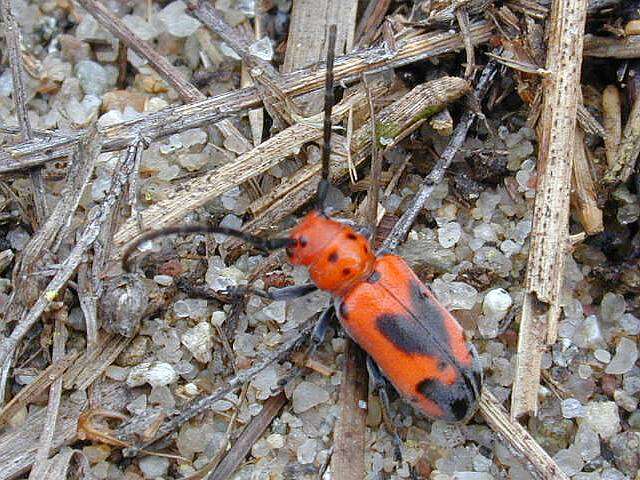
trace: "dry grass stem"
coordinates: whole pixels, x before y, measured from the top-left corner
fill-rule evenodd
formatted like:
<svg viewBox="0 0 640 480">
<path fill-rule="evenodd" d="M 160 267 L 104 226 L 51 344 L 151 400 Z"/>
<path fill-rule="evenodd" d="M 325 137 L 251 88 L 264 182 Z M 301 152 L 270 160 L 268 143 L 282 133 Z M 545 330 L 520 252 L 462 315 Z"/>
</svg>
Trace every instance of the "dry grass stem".
<svg viewBox="0 0 640 480">
<path fill-rule="evenodd" d="M 554 0 L 549 21 L 551 25 L 546 69 L 552 74 L 543 82 L 544 97 L 540 123 L 542 131 L 540 139 L 537 190 L 535 201 L 531 241 L 525 284 L 527 290 L 519 334 L 515 380 L 513 388 L 511 412 L 512 418 L 537 411 L 537 400 L 541 354 L 547 342 L 555 342 L 559 309 L 559 301 L 564 271 L 564 264 L 568 243 L 569 199 L 571 180 L 571 160 L 573 156 L 579 99 L 582 52 L 587 2 L 582 0 L 568 4 L 562 1 Z M 545 328 L 540 328 L 540 315 L 536 312 L 540 308 L 546 311 Z"/>
<path fill-rule="evenodd" d="M 591 235 L 604 231 L 603 216 L 602 212 L 597 203 L 597 195 L 596 186 L 592 174 L 592 169 L 587 155 L 586 146 L 584 142 L 584 135 L 578 127 L 576 132 L 574 154 L 572 172 L 572 183 L 571 202 L 576 210 L 576 213 L 586 233 Z"/>
<path fill-rule="evenodd" d="M 493 431 L 497 433 L 517 456 L 522 461 L 531 465 L 534 476 L 540 480 L 569 480 L 568 476 L 561 470 L 557 464 L 518 422 L 509 418 L 509 414 L 488 390 L 484 389 L 480 402 L 480 411 Z"/>
<path fill-rule="evenodd" d="M 606 157 L 609 168 L 613 168 L 616 163 L 617 154 L 622 134 L 622 116 L 620 92 L 615 85 L 609 85 L 604 89 L 602 97 L 602 112 L 604 128 L 606 133 L 604 138 Z"/>
<path fill-rule="evenodd" d="M 617 149 L 616 155 L 609 170 L 605 176 L 605 181 L 614 184 L 626 182 L 630 177 L 634 170 L 640 150 L 640 96 L 637 96 L 633 103 Z"/>
<path fill-rule="evenodd" d="M 103 152 L 124 149 L 141 136 L 150 142 L 172 134 L 214 123 L 263 104 L 257 87 L 248 87 L 182 106 L 170 107 L 145 115 L 139 119 L 106 127 L 100 130 Z M 363 73 L 370 73 L 404 65 L 463 48 L 463 44 L 457 33 L 436 31 L 399 42 L 397 50 L 391 54 L 382 46 L 337 57 L 334 71 L 336 82 L 358 79 Z M 84 133 L 80 132 L 62 138 L 56 137 L 5 147 L 4 152 L 0 152 L 0 174 L 21 170 L 25 168 L 50 162 L 54 159 L 69 156 Z M 312 67 L 283 75 L 282 91 L 287 95 L 295 96 L 322 88 L 324 80 L 324 68 Z M 485 22 L 476 22 L 469 27 L 475 45 L 488 41 L 492 33 L 492 26 Z"/>
</svg>

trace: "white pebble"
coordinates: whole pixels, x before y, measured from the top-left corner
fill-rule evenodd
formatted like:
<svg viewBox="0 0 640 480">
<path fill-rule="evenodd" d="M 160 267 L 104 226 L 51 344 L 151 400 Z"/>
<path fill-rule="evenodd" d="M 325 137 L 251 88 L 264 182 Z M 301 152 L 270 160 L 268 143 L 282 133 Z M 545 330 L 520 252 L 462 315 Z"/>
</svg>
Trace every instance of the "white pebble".
<svg viewBox="0 0 640 480">
<path fill-rule="evenodd" d="M 189 329 L 182 335 L 181 341 L 184 346 L 191 352 L 195 359 L 202 363 L 206 363 L 211 362 L 213 345 L 211 325 L 206 322 L 201 322 Z"/>
<path fill-rule="evenodd" d="M 483 302 L 483 311 L 486 316 L 500 320 L 504 318 L 512 305 L 513 301 L 509 293 L 504 288 L 497 288 L 489 291 L 485 296 Z"/>
<path fill-rule="evenodd" d="M 575 418 L 584 417 L 586 413 L 586 409 L 585 408 L 580 401 L 574 398 L 569 398 L 561 401 L 561 408 L 563 417 L 568 419 Z"/>
<path fill-rule="evenodd" d="M 311 382 L 303 381 L 294 390 L 292 398 L 292 403 L 294 412 L 301 413 L 306 411 L 322 403 L 326 402 L 329 398 L 329 394 L 327 391 Z"/>
<path fill-rule="evenodd" d="M 612 436 L 620 430 L 620 419 L 617 404 L 612 401 L 593 401 L 585 404 L 586 412 L 585 416 L 579 419 L 579 424 L 587 424 L 597 432 L 600 437 L 606 439 Z"/>
<path fill-rule="evenodd" d="M 144 478 L 151 479 L 155 479 L 163 476 L 167 473 L 170 463 L 169 459 L 161 457 L 155 456 L 150 455 L 142 458 L 138 461 L 138 465 L 144 476 Z"/>
<path fill-rule="evenodd" d="M 141 386 L 147 383 L 153 386 L 162 386 L 174 383 L 178 378 L 178 376 L 172 365 L 165 362 L 160 362 L 145 362 L 135 366 L 131 370 L 127 378 L 127 385 L 131 387 Z"/>
<path fill-rule="evenodd" d="M 611 361 L 612 356 L 609 352 L 603 349 L 596 349 L 594 352 L 594 357 L 600 362 L 607 364 Z"/>
<path fill-rule="evenodd" d="M 608 365 L 605 370 L 606 374 L 623 374 L 629 372 L 633 367 L 638 358 L 638 348 L 636 342 L 624 337 L 620 339 L 616 348 L 616 352 L 610 363 Z"/>
<path fill-rule="evenodd" d="M 462 227 L 456 222 L 448 222 L 438 229 L 438 240 L 440 244 L 443 248 L 450 248 L 454 246 L 460 239 L 462 234 Z"/>
</svg>

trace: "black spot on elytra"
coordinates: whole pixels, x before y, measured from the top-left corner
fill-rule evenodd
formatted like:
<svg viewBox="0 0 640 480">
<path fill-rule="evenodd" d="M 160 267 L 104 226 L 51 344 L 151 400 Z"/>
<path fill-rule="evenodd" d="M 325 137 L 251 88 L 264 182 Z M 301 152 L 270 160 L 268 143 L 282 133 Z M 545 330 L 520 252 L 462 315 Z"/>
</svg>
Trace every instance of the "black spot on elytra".
<svg viewBox="0 0 640 480">
<path fill-rule="evenodd" d="M 439 359 L 437 367 L 439 371 L 443 371 L 446 369 L 447 365 L 446 361 L 440 360 Z"/>
<path fill-rule="evenodd" d="M 380 272 L 374 270 L 368 278 L 367 281 L 369 283 L 376 283 L 380 280 L 381 276 Z"/>
<path fill-rule="evenodd" d="M 404 315 L 392 314 L 382 314 L 376 320 L 376 325 L 379 331 L 396 347 L 406 353 L 429 354 L 428 346 L 423 332 L 416 328 L 415 322 L 411 322 L 411 318 Z"/>
<path fill-rule="evenodd" d="M 336 263 L 338 259 L 338 255 L 336 251 L 334 251 L 330 253 L 328 257 L 328 261 L 331 263 Z"/>
<path fill-rule="evenodd" d="M 465 399 L 461 398 L 453 401 L 451 408 L 451 410 L 457 420 L 459 421 L 465 418 L 469 410 L 469 402 Z"/>
<path fill-rule="evenodd" d="M 308 243 L 307 239 L 303 236 L 302 235 L 299 239 L 299 244 L 302 248 L 306 247 Z"/>
<path fill-rule="evenodd" d="M 471 406 L 476 404 L 476 397 L 473 391 L 469 391 L 465 388 L 463 383 L 458 380 L 451 385 L 445 385 L 438 380 L 433 378 L 426 378 L 416 386 L 416 392 L 435 403 L 439 406 L 443 413 L 442 420 L 451 421 L 460 421 L 467 417 L 471 410 Z"/>
<path fill-rule="evenodd" d="M 350 240 L 357 240 L 357 235 L 351 232 L 350 232 L 345 236 Z"/>
<path fill-rule="evenodd" d="M 345 276 L 349 276 L 351 273 L 352 272 L 350 268 L 344 268 L 342 271 L 342 275 Z"/>
</svg>

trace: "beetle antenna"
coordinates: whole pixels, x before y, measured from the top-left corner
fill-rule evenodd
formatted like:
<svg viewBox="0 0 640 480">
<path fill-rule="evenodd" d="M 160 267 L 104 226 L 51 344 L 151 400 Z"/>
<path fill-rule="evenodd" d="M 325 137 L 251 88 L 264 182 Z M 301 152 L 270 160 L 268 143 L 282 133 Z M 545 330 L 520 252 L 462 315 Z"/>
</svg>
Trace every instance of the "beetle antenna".
<svg viewBox="0 0 640 480">
<path fill-rule="evenodd" d="M 323 212 L 330 182 L 330 162 L 331 142 L 332 124 L 331 119 L 334 100 L 334 78 L 333 71 L 335 55 L 336 33 L 336 24 L 330 26 L 329 31 L 327 54 L 326 67 L 324 107 L 323 138 L 322 156 L 321 158 L 322 164 L 321 179 L 318 185 L 317 192 L 317 209 Z"/>
<path fill-rule="evenodd" d="M 127 247 L 123 255 L 122 260 L 123 269 L 127 272 L 131 272 L 130 257 L 142 243 L 161 237 L 174 234 L 217 233 L 222 234 L 237 238 L 255 246 L 260 249 L 266 251 L 270 251 L 293 246 L 296 244 L 296 240 L 289 238 L 263 238 L 230 228 L 210 225 L 182 225 L 158 230 L 150 231 L 142 235 Z"/>
</svg>

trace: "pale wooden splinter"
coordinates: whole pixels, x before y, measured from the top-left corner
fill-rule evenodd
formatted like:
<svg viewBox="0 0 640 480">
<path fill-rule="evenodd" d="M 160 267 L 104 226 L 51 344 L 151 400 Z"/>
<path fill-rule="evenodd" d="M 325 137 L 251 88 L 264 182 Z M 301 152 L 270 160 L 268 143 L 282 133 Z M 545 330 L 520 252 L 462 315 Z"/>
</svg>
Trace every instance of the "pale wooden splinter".
<svg viewBox="0 0 640 480">
<path fill-rule="evenodd" d="M 524 414 L 537 412 L 541 359 L 547 344 L 555 341 L 560 308 L 559 301 L 568 246 L 569 199 L 577 113 L 579 98 L 581 65 L 587 1 L 566 2 L 562 0 L 554 0 L 551 10 L 549 44 L 546 69 L 550 74 L 543 79 L 543 91 L 544 99 L 541 117 L 537 192 L 535 202 L 530 249 L 525 282 L 526 293 L 523 304 L 511 406 L 511 418 L 517 418 Z"/>
</svg>

